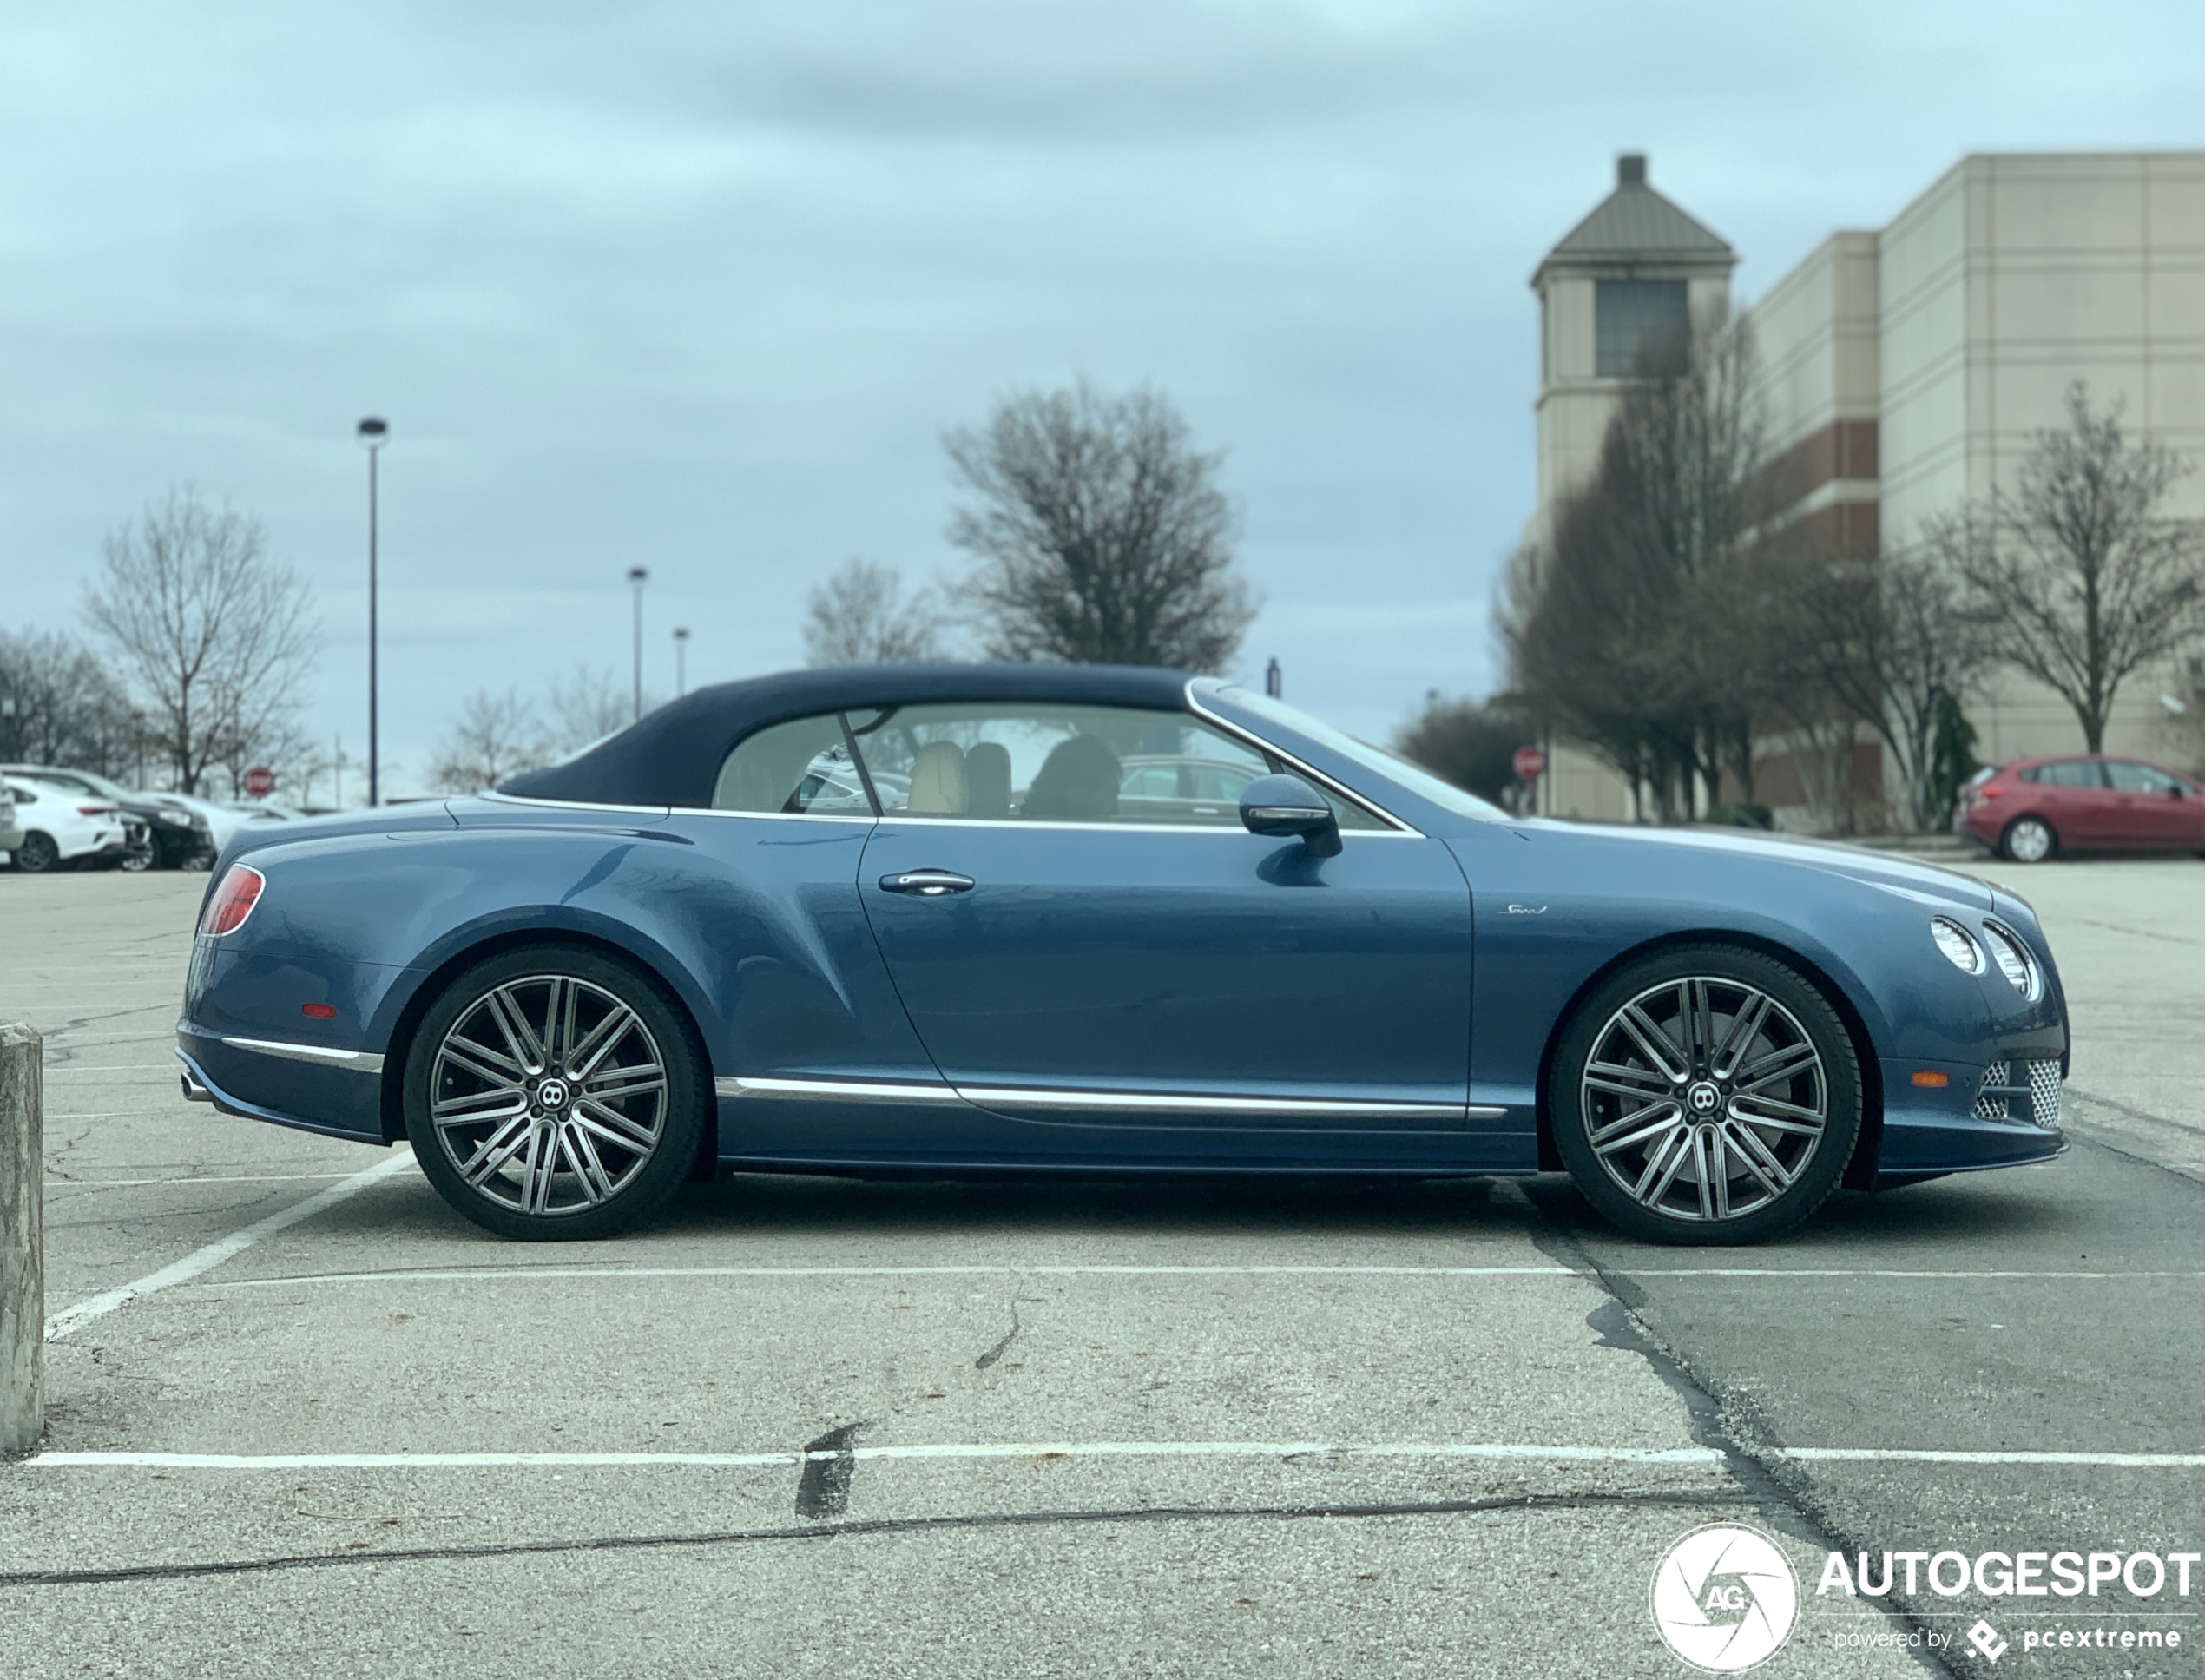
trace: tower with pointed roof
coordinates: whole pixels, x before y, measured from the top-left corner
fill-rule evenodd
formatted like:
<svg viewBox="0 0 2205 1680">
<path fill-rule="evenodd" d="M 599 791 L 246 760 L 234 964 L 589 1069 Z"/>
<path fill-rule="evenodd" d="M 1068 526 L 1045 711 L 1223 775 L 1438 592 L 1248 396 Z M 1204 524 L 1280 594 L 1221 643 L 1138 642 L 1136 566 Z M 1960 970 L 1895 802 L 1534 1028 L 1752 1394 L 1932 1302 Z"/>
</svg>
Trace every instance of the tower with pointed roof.
<svg viewBox="0 0 2205 1680">
<path fill-rule="evenodd" d="M 1530 280 L 1542 305 L 1541 374 L 1537 411 L 1538 504 L 1532 534 L 1544 533 L 1557 504 L 1590 478 L 1622 391 L 1631 374 L 1667 345 L 1680 342 L 1690 321 L 1708 311 L 1727 309 L 1735 254 L 1728 243 L 1650 186 L 1644 154 L 1619 155 L 1614 191 L 1548 253 Z"/>
</svg>

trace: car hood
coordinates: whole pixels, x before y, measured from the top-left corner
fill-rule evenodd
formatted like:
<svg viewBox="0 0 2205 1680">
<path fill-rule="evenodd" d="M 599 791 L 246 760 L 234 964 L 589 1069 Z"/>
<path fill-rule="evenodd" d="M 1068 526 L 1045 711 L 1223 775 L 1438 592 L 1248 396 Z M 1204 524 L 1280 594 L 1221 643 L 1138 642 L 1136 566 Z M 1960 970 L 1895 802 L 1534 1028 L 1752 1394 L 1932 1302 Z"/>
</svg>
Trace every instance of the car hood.
<svg viewBox="0 0 2205 1680">
<path fill-rule="evenodd" d="M 1963 906 L 1978 912 L 1991 911 L 1996 903 L 1992 889 L 1984 881 L 1963 873 L 1894 854 L 1835 842 L 1801 837 L 1712 828 L 1660 828 L 1567 822 L 1535 818 L 1513 825 L 1524 828 L 1590 832 L 1637 844 L 1679 847 L 1701 853 L 1767 860 L 1813 869 L 1904 895 Z"/>
</svg>

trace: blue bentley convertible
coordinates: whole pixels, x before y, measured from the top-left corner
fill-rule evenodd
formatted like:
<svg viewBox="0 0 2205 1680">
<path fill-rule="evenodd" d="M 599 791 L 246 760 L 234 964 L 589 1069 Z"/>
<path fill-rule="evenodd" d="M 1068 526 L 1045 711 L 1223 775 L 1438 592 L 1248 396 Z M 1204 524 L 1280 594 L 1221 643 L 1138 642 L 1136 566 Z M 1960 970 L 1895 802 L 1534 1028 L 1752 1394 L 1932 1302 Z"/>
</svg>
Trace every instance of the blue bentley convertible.
<svg viewBox="0 0 2205 1680">
<path fill-rule="evenodd" d="M 1843 1184 L 1864 1189 L 2057 1156 L 2069 1035 L 2057 971 L 2029 906 L 1971 878 L 1833 846 L 1518 820 L 1269 698 L 1165 670 L 1050 665 L 846 668 L 701 689 L 574 758 L 475 798 L 240 830 L 209 884 L 178 1033 L 187 1093 L 227 1112 L 381 1145 L 409 1138 L 423 1170 L 460 1213 L 510 1237 L 600 1236 L 648 1217 L 683 1180 L 720 1169 L 833 1172 L 1256 1171 L 1490 1175 L 1565 1169 L 1609 1219 L 1649 1240 L 1742 1242 L 1788 1229 Z"/>
</svg>

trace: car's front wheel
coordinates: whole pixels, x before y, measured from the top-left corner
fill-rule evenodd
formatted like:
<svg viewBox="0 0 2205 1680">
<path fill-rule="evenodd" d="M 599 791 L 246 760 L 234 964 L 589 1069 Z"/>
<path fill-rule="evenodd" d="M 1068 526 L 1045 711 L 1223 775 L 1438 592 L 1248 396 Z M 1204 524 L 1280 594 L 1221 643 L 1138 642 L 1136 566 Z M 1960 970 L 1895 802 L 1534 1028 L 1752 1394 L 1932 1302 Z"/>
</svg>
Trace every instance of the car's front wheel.
<svg viewBox="0 0 2205 1680">
<path fill-rule="evenodd" d="M 2050 859 L 2057 850 L 2057 836 L 2049 823 L 2037 816 L 2024 816 L 2011 822 L 2004 832 L 1999 850 L 2011 860 L 2025 863 L 2037 863 Z"/>
<path fill-rule="evenodd" d="M 1855 1143 L 1862 1116 L 1859 1059 L 1846 1028 L 1822 993 L 1791 967 L 1760 952 L 1714 944 L 1675 948 L 1624 967 L 1585 999 L 1559 1041 L 1548 1091 L 1555 1143 L 1582 1191 L 1598 1210 L 1633 1236 L 1665 1242 L 1728 1243 L 1767 1240 L 1813 1214 L 1835 1189 Z"/>
<path fill-rule="evenodd" d="M 710 1079 L 675 1005 L 655 981 L 629 965 L 583 946 L 535 945 L 497 954 L 459 975 L 430 1008 L 414 1038 L 403 1075 L 405 1126 L 424 1173 L 457 1211 L 503 1236 L 526 1239 L 600 1238 L 629 1228 L 655 1213 L 689 1172 L 710 1108 Z"/>
</svg>

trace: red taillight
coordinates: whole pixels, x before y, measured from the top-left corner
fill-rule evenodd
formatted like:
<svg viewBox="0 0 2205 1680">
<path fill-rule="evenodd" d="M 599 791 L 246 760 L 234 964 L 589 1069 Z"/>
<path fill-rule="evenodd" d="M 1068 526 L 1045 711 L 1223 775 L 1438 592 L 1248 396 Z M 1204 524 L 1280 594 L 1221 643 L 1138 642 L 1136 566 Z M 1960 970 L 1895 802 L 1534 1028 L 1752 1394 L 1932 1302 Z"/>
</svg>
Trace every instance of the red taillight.
<svg viewBox="0 0 2205 1680">
<path fill-rule="evenodd" d="M 88 817 L 95 817 L 115 814 L 117 807 L 111 805 L 83 805 L 77 807 L 80 814 Z"/>
<path fill-rule="evenodd" d="M 209 901 L 198 931 L 202 934 L 218 936 L 231 932 L 244 923 L 254 907 L 265 886 L 265 878 L 254 868 L 240 864 L 229 867 Z"/>
<path fill-rule="evenodd" d="M 326 1004 L 307 1003 L 301 1005 L 301 1013 L 309 1018 L 322 1019 L 333 1019 L 338 1012 L 334 1006 Z"/>
<path fill-rule="evenodd" d="M 1986 785 L 1977 790 L 1977 797 L 1981 800 L 1988 800 L 1999 796 L 2002 790 L 1994 785 Z"/>
</svg>

